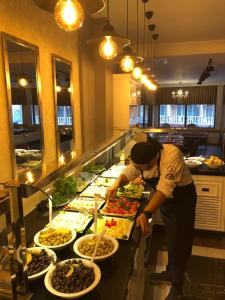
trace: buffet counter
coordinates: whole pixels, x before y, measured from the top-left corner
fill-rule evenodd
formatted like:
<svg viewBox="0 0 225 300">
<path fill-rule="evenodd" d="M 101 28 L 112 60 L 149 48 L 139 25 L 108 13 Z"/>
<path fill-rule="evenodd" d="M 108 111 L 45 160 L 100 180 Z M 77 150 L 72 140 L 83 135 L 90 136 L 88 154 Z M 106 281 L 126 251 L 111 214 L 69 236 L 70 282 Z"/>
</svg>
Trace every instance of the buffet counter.
<svg viewBox="0 0 225 300">
<path fill-rule="evenodd" d="M 98 265 L 101 271 L 101 281 L 95 289 L 86 295 L 82 297 L 82 299 L 93 300 L 101 300 L 105 299 L 112 300 L 121 300 L 126 299 L 128 292 L 128 283 L 131 277 L 134 267 L 136 253 L 141 241 L 141 230 L 136 227 L 134 222 L 129 240 L 119 240 L 119 249 L 113 256 L 106 260 L 101 262 L 97 262 Z M 34 231 L 35 232 L 39 231 L 40 227 L 44 227 L 48 221 L 48 216 L 47 212 L 41 213 L 34 209 L 25 219 L 26 235 L 27 242 L 32 244 Z M 47 300 L 59 299 L 59 298 L 49 293 L 44 284 L 44 277 L 34 281 L 29 281 L 28 290 L 33 293 L 32 300 L 38 300 L 40 299 Z M 71 258 L 78 258 L 73 250 L 73 243 L 66 248 L 56 252 L 58 261 L 60 261 Z M 146 202 L 146 198 L 141 200 L 139 210 L 141 210 Z M 138 267 L 142 269 L 144 268 L 144 261 L 143 265 Z M 56 209 L 55 214 L 58 213 Z"/>
<path fill-rule="evenodd" d="M 196 168 L 190 169 L 191 173 L 191 174 L 196 175 L 201 175 L 205 176 L 203 175 L 212 176 L 225 176 L 225 166 L 223 166 L 217 169 L 209 169 L 206 165 L 202 164 L 202 165 Z"/>
</svg>

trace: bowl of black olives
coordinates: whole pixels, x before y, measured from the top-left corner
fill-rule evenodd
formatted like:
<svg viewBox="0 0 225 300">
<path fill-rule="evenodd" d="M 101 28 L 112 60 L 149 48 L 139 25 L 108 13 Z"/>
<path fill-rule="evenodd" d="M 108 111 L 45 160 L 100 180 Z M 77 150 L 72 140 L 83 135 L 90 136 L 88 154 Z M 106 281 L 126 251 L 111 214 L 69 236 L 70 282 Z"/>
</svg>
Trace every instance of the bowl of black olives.
<svg viewBox="0 0 225 300">
<path fill-rule="evenodd" d="M 86 259 L 91 259 L 94 253 L 94 250 L 99 237 L 99 235 L 95 236 L 94 234 L 88 234 L 81 237 L 75 241 L 73 248 L 74 252 L 79 256 Z M 119 245 L 118 241 L 114 238 L 110 236 L 106 235 L 104 235 L 104 236 L 101 240 L 98 246 L 95 258 L 96 262 L 98 260 L 104 260 L 112 256 L 118 249 Z"/>
<path fill-rule="evenodd" d="M 89 260 L 79 259 L 69 259 L 58 263 L 46 273 L 44 282 L 46 287 L 48 291 L 56 296 L 67 299 L 79 298 L 79 297 L 83 296 L 93 290 L 98 284 L 101 278 L 101 272 L 98 266 L 94 263 Z"/>
<path fill-rule="evenodd" d="M 54 251 L 50 249 L 46 248 L 37 247 L 33 247 L 31 248 L 27 248 L 25 255 L 26 262 L 27 264 L 27 268 L 28 280 L 35 280 L 43 276 L 50 268 L 54 266 L 54 264 L 56 261 L 56 255 Z"/>
</svg>

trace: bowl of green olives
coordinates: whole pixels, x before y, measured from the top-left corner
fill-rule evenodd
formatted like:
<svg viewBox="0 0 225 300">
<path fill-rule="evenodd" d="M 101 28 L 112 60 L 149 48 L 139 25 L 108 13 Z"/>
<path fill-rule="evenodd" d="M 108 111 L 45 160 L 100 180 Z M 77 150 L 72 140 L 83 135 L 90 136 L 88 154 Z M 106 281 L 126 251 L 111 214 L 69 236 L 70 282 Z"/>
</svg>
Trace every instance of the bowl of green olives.
<svg viewBox="0 0 225 300">
<path fill-rule="evenodd" d="M 98 266 L 94 263 L 88 260 L 80 259 L 69 259 L 58 263 L 46 273 L 44 282 L 46 287 L 48 291 L 56 296 L 67 299 L 72 299 L 81 297 L 93 290 L 98 284 L 101 278 L 101 272 Z"/>
<path fill-rule="evenodd" d="M 72 242 L 76 237 L 76 233 L 73 229 L 65 228 L 47 228 L 38 232 L 34 237 L 34 242 L 37 246 L 50 248 L 48 249 L 60 250 L 64 248 Z"/>
<path fill-rule="evenodd" d="M 31 248 L 27 248 L 26 251 L 24 258 L 25 257 L 27 265 L 27 268 L 28 280 L 32 281 L 33 280 L 39 279 L 41 277 L 53 266 L 56 261 L 56 255 L 54 251 L 50 249 L 41 247 L 33 247 Z"/>
<path fill-rule="evenodd" d="M 73 247 L 75 253 L 79 256 L 83 258 L 90 259 L 92 258 L 94 251 L 99 235 L 95 236 L 94 234 L 88 234 L 84 236 L 83 236 L 76 240 Z M 118 241 L 114 238 L 110 236 L 104 235 L 104 236 L 100 242 L 97 251 L 95 258 L 95 260 L 104 260 L 108 258 L 114 254 L 118 249 L 119 245 Z"/>
</svg>

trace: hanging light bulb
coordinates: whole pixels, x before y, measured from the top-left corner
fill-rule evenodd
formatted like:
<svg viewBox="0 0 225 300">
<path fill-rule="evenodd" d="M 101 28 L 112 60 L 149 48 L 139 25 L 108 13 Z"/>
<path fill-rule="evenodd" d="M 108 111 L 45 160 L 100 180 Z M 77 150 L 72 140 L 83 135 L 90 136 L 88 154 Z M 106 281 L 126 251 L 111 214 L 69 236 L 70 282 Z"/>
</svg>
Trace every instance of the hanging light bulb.
<svg viewBox="0 0 225 300">
<path fill-rule="evenodd" d="M 82 7 L 78 0 L 59 0 L 56 5 L 54 10 L 54 14 L 56 22 L 60 28 L 66 31 L 74 31 L 78 29 L 83 25 L 84 17 L 84 12 Z"/>
<path fill-rule="evenodd" d="M 58 85 L 56 87 L 56 92 L 61 92 L 62 91 L 62 87 Z"/>
<path fill-rule="evenodd" d="M 108 60 L 110 60 L 116 57 L 117 55 L 118 49 L 117 45 L 113 40 L 111 36 L 105 36 L 105 37 L 104 41 L 100 44 L 99 49 L 99 53 L 102 58 Z"/>
<path fill-rule="evenodd" d="M 142 69 L 139 67 L 135 67 L 132 72 L 132 76 L 137 80 L 141 78 L 142 74 Z"/>
<path fill-rule="evenodd" d="M 134 68 L 135 61 L 134 60 L 131 56 L 128 55 L 128 56 L 123 57 L 120 63 L 120 68 L 121 66 L 122 71 L 127 72 L 131 72 Z"/>
<path fill-rule="evenodd" d="M 149 80 L 148 79 L 147 75 L 143 74 L 142 75 L 140 79 L 140 80 L 142 84 L 147 84 L 145 83 Z"/>
<path fill-rule="evenodd" d="M 28 80 L 24 77 L 22 77 L 18 79 L 18 82 L 20 86 L 25 87 L 28 85 Z"/>
</svg>

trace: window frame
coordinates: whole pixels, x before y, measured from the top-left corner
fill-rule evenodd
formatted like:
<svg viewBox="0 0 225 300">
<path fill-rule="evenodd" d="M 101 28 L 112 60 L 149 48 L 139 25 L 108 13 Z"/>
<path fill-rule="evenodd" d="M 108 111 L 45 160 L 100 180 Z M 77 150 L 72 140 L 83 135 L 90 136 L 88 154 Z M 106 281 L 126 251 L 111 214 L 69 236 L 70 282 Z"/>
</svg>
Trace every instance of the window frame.
<svg viewBox="0 0 225 300">
<path fill-rule="evenodd" d="M 163 105 L 163 106 L 170 105 L 183 105 L 185 108 L 185 112 L 184 119 L 185 117 L 184 123 L 184 127 L 181 128 L 186 128 L 187 126 L 187 110 L 189 105 L 207 105 L 214 106 L 215 108 L 214 120 L 213 125 L 212 127 L 205 126 L 203 127 L 197 127 L 200 128 L 213 128 L 211 129 L 215 128 L 216 114 L 217 105 L 215 104 L 190 104 L 192 103 L 186 104 L 181 103 L 177 104 L 159 104 L 158 115 L 158 127 L 159 127 L 163 124 L 160 124 L 160 106 Z"/>
</svg>

